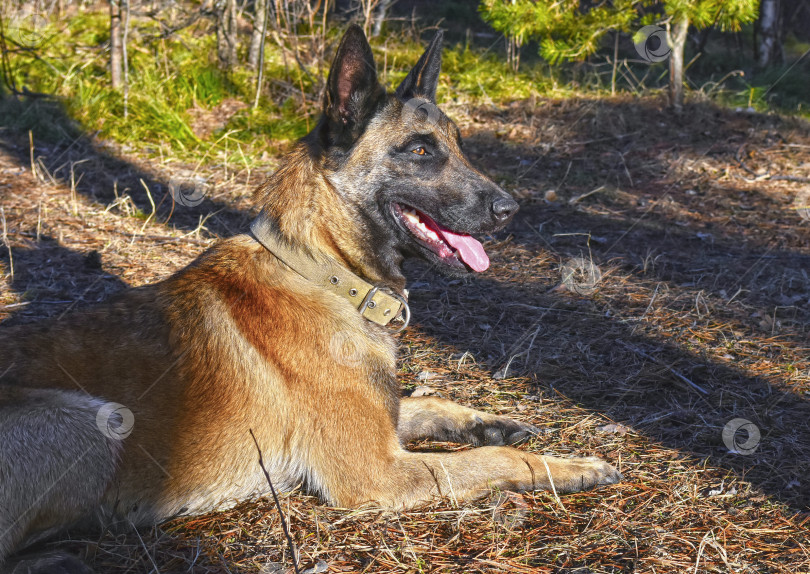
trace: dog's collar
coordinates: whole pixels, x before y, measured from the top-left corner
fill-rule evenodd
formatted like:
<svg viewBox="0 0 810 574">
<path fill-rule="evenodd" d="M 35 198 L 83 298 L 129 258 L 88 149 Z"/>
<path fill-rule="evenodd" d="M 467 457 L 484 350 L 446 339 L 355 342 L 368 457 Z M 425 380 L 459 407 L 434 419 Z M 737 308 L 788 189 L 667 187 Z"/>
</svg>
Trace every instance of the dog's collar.
<svg viewBox="0 0 810 574">
<path fill-rule="evenodd" d="M 251 232 L 256 240 L 281 261 L 306 279 L 321 287 L 339 295 L 356 307 L 363 317 L 382 326 L 388 325 L 393 319 L 402 315 L 403 324 L 396 332 L 403 330 L 409 324 L 410 312 L 406 299 L 395 293 L 390 294 L 367 282 L 341 265 L 333 259 L 322 254 L 317 256 L 294 249 L 278 240 L 274 224 L 261 213 L 250 225 Z"/>
</svg>

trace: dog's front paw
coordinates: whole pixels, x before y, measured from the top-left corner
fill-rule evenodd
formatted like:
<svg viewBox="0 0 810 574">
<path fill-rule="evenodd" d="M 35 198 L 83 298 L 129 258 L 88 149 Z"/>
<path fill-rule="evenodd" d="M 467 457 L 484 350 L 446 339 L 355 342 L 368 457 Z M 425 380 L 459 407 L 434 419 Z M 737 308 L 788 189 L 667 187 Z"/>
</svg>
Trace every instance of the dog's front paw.
<svg viewBox="0 0 810 574">
<path fill-rule="evenodd" d="M 542 433 L 541 429 L 531 424 L 501 416 L 491 415 L 484 417 L 479 414 L 475 416 L 471 431 L 474 446 L 498 446 L 518 444 Z"/>
<path fill-rule="evenodd" d="M 595 480 L 592 486 L 601 485 L 607 485 L 619 483 L 623 480 L 623 475 L 614 467 L 608 463 L 596 457 L 587 457 L 584 459 L 593 464 L 593 469 Z"/>
<path fill-rule="evenodd" d="M 576 492 L 599 486 L 619 483 L 623 478 L 622 474 L 610 464 L 596 457 L 582 457 L 570 459 L 554 459 L 558 464 L 550 465 L 556 467 L 552 473 L 556 489 L 563 492 Z"/>
</svg>

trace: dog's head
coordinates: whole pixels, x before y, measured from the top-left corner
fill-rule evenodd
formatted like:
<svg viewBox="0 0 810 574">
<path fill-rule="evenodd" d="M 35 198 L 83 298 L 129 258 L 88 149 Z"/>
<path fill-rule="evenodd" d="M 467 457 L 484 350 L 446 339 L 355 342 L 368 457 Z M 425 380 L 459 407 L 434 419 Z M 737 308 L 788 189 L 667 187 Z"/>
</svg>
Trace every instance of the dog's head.
<svg viewBox="0 0 810 574">
<path fill-rule="evenodd" d="M 434 103 L 440 73 L 442 34 L 438 33 L 417 63 L 393 94 L 387 93 L 378 81 L 372 51 L 361 29 L 352 25 L 343 37 L 330 70 L 324 100 L 324 112 L 320 124 L 310 136 L 322 155 L 328 180 L 346 202 L 353 206 L 368 245 L 380 260 L 398 268 L 403 257 L 416 256 L 453 275 L 485 270 L 490 263 L 481 243 L 471 236 L 501 230 L 517 211 L 518 205 L 510 196 L 471 165 L 463 153 L 459 129 Z"/>
</svg>

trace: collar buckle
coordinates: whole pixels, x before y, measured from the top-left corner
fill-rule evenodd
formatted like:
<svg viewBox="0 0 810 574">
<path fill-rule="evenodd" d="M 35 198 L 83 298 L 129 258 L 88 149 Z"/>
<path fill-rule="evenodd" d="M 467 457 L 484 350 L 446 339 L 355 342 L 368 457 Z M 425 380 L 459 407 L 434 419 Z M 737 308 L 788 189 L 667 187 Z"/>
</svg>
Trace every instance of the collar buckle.
<svg viewBox="0 0 810 574">
<path fill-rule="evenodd" d="M 409 306 L 405 297 L 396 292 L 392 290 L 391 295 L 395 298 L 399 300 L 402 305 L 400 313 L 402 316 L 403 323 L 402 326 L 392 331 L 395 335 L 404 331 L 408 326 L 411 318 L 411 314 Z"/>
<path fill-rule="evenodd" d="M 375 296 L 379 289 L 377 286 L 373 286 L 368 292 L 358 309 L 362 316 L 373 301 L 373 297 Z M 371 305 L 372 309 L 375 305 Z"/>
</svg>

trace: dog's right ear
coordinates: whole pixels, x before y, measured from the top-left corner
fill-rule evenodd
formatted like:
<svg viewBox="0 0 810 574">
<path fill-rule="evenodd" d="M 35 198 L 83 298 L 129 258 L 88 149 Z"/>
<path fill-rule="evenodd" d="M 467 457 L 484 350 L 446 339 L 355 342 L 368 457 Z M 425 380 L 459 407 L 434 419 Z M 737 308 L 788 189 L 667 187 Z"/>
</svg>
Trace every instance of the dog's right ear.
<svg viewBox="0 0 810 574">
<path fill-rule="evenodd" d="M 347 135 L 352 141 L 360 135 L 385 94 L 385 90 L 378 82 L 375 64 L 372 51 L 361 28 L 355 24 L 348 28 L 342 39 L 329 72 L 324 102 L 324 114 L 329 121 L 331 131 L 336 140 L 345 140 Z"/>
<path fill-rule="evenodd" d="M 415 97 L 425 98 L 432 103 L 436 104 L 436 91 L 439 79 L 442 57 L 443 31 L 439 30 L 434 36 L 424 53 L 396 90 L 397 97 L 405 101 Z"/>
</svg>

